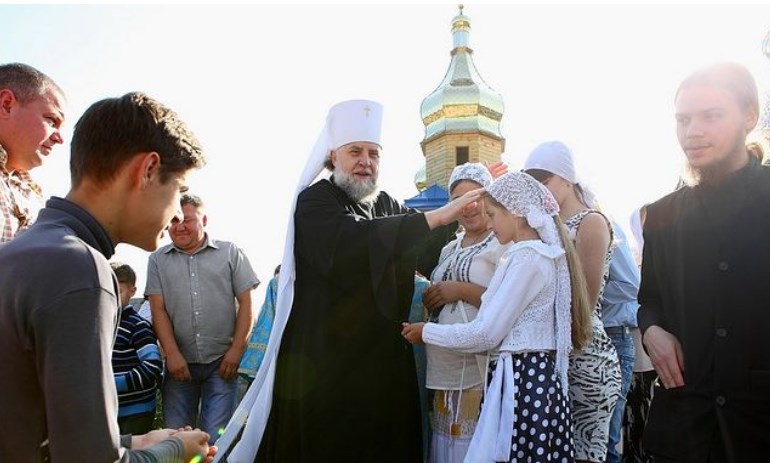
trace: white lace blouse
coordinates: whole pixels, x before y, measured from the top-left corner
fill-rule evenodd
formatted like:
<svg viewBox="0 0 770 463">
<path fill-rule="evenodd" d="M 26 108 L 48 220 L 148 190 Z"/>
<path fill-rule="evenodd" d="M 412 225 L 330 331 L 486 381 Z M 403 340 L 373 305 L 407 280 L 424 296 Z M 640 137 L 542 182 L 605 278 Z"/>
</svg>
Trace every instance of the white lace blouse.
<svg viewBox="0 0 770 463">
<path fill-rule="evenodd" d="M 487 290 L 483 295 L 480 309 L 476 318 L 472 322 L 447 325 L 426 323 L 422 334 L 424 342 L 464 352 L 475 353 L 491 350 L 496 354 L 500 351 L 519 352 L 557 350 L 557 332 L 555 304 L 557 285 L 557 264 L 560 259 L 567 259 L 562 248 L 534 240 L 515 243 L 502 256 Z"/>
</svg>

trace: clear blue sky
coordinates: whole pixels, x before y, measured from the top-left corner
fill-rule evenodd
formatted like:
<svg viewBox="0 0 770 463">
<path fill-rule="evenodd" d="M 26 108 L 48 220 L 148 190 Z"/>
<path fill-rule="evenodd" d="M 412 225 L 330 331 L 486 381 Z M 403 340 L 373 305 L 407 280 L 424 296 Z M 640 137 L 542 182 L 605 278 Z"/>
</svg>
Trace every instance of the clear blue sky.
<svg viewBox="0 0 770 463">
<path fill-rule="evenodd" d="M 419 145 L 424 133 L 419 111 L 420 103 L 443 79 L 451 51 L 450 19 L 458 12 L 455 4 L 411 6 L 321 5 L 306 6 L 242 5 L 232 6 L 0 5 L 0 62 L 22 61 L 37 67 L 56 79 L 68 94 L 66 139 L 83 110 L 96 100 L 140 89 L 171 106 L 186 120 L 207 148 L 210 163 L 192 179 L 193 191 L 207 200 L 210 234 L 242 245 L 265 284 L 281 257 L 289 199 L 306 156 L 321 128 L 329 105 L 346 98 L 373 98 L 385 104 L 381 184 L 393 195 L 405 200 L 417 193 L 411 180 L 423 161 Z M 607 210 L 625 225 L 633 208 L 667 193 L 675 184 L 683 160 L 674 135 L 673 95 L 679 81 L 695 68 L 721 60 L 740 61 L 755 72 L 764 99 L 770 79 L 770 64 L 759 47 L 770 26 L 770 5 L 648 6 L 614 5 L 465 5 L 472 27 L 470 39 L 479 73 L 504 97 L 503 133 L 507 140 L 503 158 L 516 169 L 531 148 L 543 140 L 560 139 L 571 145 L 576 155 L 578 172 L 594 189 Z M 69 187 L 67 145 L 56 149 L 48 163 L 34 173 L 48 194 L 65 195 Z M 116 257 L 128 261 L 140 273 L 139 290 L 143 289 L 147 253 L 121 244 Z M 256 293 L 259 304 L 265 285 Z"/>
</svg>

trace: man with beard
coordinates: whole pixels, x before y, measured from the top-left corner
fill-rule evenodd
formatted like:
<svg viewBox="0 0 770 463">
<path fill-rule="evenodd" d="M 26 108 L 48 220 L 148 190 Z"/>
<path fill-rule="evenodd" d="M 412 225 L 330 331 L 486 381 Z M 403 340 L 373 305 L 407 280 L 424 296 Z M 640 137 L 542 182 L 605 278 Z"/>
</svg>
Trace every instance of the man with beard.
<svg viewBox="0 0 770 463">
<path fill-rule="evenodd" d="M 374 101 L 356 100 L 339 103 L 330 109 L 325 127 L 314 148 L 298 186 L 296 208 L 289 225 L 285 255 L 281 268 L 276 318 L 265 359 L 243 403 L 252 410 L 243 437 L 228 458 L 229 462 L 252 462 L 258 449 L 257 462 L 422 462 L 420 408 L 414 359 L 410 346 L 400 337 L 401 323 L 407 320 L 414 284 L 417 251 L 415 245 L 431 242 L 430 250 L 438 255 L 443 239 L 430 240 L 432 231 L 455 222 L 463 206 L 481 198 L 479 189 L 439 209 L 422 214 L 407 210 L 388 194 L 379 190 L 377 181 L 381 151 L 380 137 L 382 106 Z M 334 175 L 308 187 L 325 165 Z"/>
<path fill-rule="evenodd" d="M 643 335 L 643 342 L 663 385 L 655 390 L 643 444 L 658 462 L 750 462 L 770 454 L 770 315 L 768 284 L 770 280 L 770 214 L 770 167 L 763 166 L 746 146 L 746 136 L 757 124 L 759 108 L 756 84 L 747 69 L 735 64 L 718 64 L 693 73 L 680 85 L 675 100 L 678 139 L 687 158 L 690 180 L 687 185 L 649 206 L 644 227 L 644 243 L 638 319 Z"/>
</svg>

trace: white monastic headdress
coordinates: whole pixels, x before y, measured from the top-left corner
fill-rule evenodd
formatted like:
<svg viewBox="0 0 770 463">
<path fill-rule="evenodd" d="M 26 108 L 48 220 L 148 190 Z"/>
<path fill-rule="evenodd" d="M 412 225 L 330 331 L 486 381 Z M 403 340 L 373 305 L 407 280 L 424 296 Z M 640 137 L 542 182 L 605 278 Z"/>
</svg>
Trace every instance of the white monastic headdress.
<svg viewBox="0 0 770 463">
<path fill-rule="evenodd" d="M 219 451 L 213 462 L 219 462 L 235 442 L 245 424 L 241 440 L 236 443 L 227 459 L 228 463 L 252 463 L 257 453 L 265 430 L 271 407 L 277 357 L 283 333 L 290 315 L 294 297 L 295 266 L 294 251 L 294 216 L 298 195 L 314 181 L 322 171 L 330 151 L 353 142 L 371 142 L 381 146 L 382 104 L 369 100 L 349 100 L 334 105 L 329 110 L 324 127 L 309 155 L 307 162 L 298 182 L 289 210 L 287 231 L 278 287 L 275 318 L 263 361 L 249 389 L 234 413 L 223 434 L 217 441 Z"/>
<path fill-rule="evenodd" d="M 468 162 L 455 167 L 452 172 L 447 186 L 450 191 L 454 183 L 463 180 L 470 180 L 478 184 L 482 187 L 487 187 L 493 180 L 491 175 L 487 167 L 480 163 L 472 163 Z"/>
<path fill-rule="evenodd" d="M 567 370 L 569 353 L 572 349 L 571 328 L 571 310 L 572 294 L 568 262 L 564 253 L 564 245 L 560 237 L 556 218 L 559 212 L 559 205 L 549 190 L 532 176 L 520 171 L 513 171 L 505 174 L 493 181 L 486 190 L 488 194 L 514 215 L 525 218 L 529 226 L 536 230 L 541 240 L 546 244 L 558 248 L 556 263 L 556 296 L 555 300 L 556 316 L 556 367 L 564 390 L 568 390 Z"/>
<path fill-rule="evenodd" d="M 333 150 L 350 143 L 357 142 L 370 142 L 381 146 L 381 133 L 383 108 L 381 104 L 367 100 L 349 100 L 334 105 L 329 111 L 326 124 L 329 140 L 329 149 Z"/>
<path fill-rule="evenodd" d="M 574 184 L 578 184 L 582 191 L 582 196 L 578 199 L 588 207 L 595 208 L 595 196 L 591 190 L 582 182 L 577 177 L 574 165 L 574 157 L 572 151 L 563 143 L 559 141 L 548 141 L 536 146 L 529 155 L 524 164 L 523 170 L 537 169 L 546 171 L 559 176 Z"/>
</svg>

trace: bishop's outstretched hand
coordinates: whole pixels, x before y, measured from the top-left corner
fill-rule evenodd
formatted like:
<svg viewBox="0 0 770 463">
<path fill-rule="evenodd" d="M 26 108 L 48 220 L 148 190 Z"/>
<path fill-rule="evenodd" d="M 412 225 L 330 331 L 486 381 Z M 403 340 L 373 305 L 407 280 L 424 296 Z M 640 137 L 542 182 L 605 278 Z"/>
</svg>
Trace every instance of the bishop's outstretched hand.
<svg viewBox="0 0 770 463">
<path fill-rule="evenodd" d="M 478 202 L 481 201 L 485 190 L 484 188 L 481 188 L 469 191 L 463 195 L 451 201 L 445 205 L 437 209 L 424 213 L 430 229 L 434 229 L 440 226 L 449 224 L 460 218 L 465 208 L 478 207 Z"/>
</svg>

